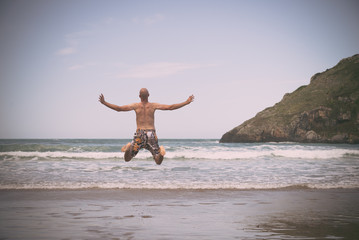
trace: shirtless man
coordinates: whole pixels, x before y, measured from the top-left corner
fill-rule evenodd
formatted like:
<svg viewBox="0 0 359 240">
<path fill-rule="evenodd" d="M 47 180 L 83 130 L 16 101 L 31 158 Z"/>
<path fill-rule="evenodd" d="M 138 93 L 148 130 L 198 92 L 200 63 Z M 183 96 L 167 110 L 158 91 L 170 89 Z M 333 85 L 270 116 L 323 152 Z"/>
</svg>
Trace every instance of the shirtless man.
<svg viewBox="0 0 359 240">
<path fill-rule="evenodd" d="M 148 101 L 149 93 L 145 87 L 140 90 L 139 96 L 142 102 L 127 105 L 119 106 L 106 102 L 102 93 L 99 97 L 99 101 L 106 106 L 118 112 L 123 111 L 129 111 L 134 110 L 136 113 L 136 117 L 137 129 L 132 142 L 130 142 L 122 148 L 123 153 L 125 151 L 124 158 L 126 162 L 130 161 L 138 152 L 141 148 L 145 148 L 151 152 L 156 163 L 159 165 L 162 163 L 165 154 L 165 150 L 163 146 L 159 147 L 154 124 L 154 114 L 156 110 L 174 110 L 182 107 L 189 104 L 194 100 L 194 96 L 192 94 L 185 102 L 169 105 L 162 104 L 156 103 L 151 103 Z"/>
</svg>

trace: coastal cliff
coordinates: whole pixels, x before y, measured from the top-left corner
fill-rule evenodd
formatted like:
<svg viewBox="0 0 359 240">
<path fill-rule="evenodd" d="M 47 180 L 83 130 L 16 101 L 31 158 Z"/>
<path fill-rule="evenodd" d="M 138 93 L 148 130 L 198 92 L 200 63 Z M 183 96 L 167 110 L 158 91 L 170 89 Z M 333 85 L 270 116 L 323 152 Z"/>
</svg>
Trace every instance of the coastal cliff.
<svg viewBox="0 0 359 240">
<path fill-rule="evenodd" d="M 260 112 L 254 117 L 246 121 L 223 135 L 219 142 L 281 142 L 285 141 L 296 142 L 319 143 L 359 143 L 359 54 L 341 60 L 336 66 L 321 73 L 315 74 L 311 79 L 309 85 L 302 86 L 293 92 L 285 94 L 282 100 L 274 105 Z"/>
</svg>

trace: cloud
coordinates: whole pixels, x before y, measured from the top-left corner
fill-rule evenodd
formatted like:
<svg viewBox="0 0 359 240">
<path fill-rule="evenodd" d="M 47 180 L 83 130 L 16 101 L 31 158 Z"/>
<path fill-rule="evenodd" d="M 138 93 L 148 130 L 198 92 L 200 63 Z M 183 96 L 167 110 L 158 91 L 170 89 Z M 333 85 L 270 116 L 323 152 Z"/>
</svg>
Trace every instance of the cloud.
<svg viewBox="0 0 359 240">
<path fill-rule="evenodd" d="M 63 48 L 57 51 L 56 54 L 59 55 L 63 55 L 61 56 L 68 55 L 72 54 L 76 52 L 76 49 L 73 47 L 65 47 L 67 48 Z"/>
<path fill-rule="evenodd" d="M 86 63 L 84 64 L 78 64 L 70 66 L 68 69 L 73 71 L 74 70 L 82 69 L 85 68 L 95 66 L 98 64 L 94 63 Z"/>
<path fill-rule="evenodd" d="M 76 52 L 77 52 L 77 46 L 79 45 L 80 39 L 90 36 L 93 33 L 90 31 L 85 30 L 83 31 L 79 31 L 74 33 L 68 34 L 65 37 L 65 42 L 67 43 L 67 47 L 61 49 L 56 52 L 56 56 L 57 55 L 63 56 L 72 54 Z"/>
<path fill-rule="evenodd" d="M 152 78 L 166 77 L 167 76 L 174 75 L 180 72 L 191 69 L 195 69 L 212 66 L 213 65 L 193 64 L 184 63 L 166 62 L 156 62 L 154 63 L 150 63 L 131 67 L 123 72 L 123 73 L 118 74 L 117 77 L 122 79 L 125 78 L 130 78 L 134 79 L 143 78 L 143 79 Z"/>
<path fill-rule="evenodd" d="M 69 70 L 76 70 L 86 67 L 86 65 L 82 64 L 76 64 L 78 65 L 74 65 L 70 67 L 69 66 Z"/>
<path fill-rule="evenodd" d="M 136 17 L 132 19 L 132 22 L 137 24 L 140 23 L 144 24 L 145 25 L 152 25 L 163 20 L 164 18 L 165 17 L 161 14 L 156 14 L 154 15 L 149 17 L 143 18 Z"/>
<path fill-rule="evenodd" d="M 108 17 L 103 21 L 105 25 L 110 25 L 114 23 L 115 22 L 115 18 L 111 17 Z"/>
<path fill-rule="evenodd" d="M 156 15 L 146 18 L 144 20 L 145 25 L 151 25 L 158 22 L 163 20 L 164 18 L 164 16 L 160 14 L 156 14 Z"/>
<path fill-rule="evenodd" d="M 66 35 L 65 38 L 66 42 L 70 43 L 70 44 L 74 42 L 77 43 L 77 41 L 81 38 L 90 36 L 94 33 L 92 31 L 88 30 L 82 30 L 84 31 L 80 31 L 72 33 Z"/>
</svg>

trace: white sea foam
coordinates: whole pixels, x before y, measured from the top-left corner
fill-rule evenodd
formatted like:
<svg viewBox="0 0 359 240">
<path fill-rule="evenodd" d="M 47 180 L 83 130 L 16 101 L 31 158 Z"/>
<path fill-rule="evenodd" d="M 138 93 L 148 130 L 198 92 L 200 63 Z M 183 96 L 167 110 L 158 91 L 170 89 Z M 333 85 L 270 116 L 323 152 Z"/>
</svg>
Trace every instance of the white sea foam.
<svg viewBox="0 0 359 240">
<path fill-rule="evenodd" d="M 163 143 L 167 151 L 164 162 L 159 166 L 155 164 L 150 153 L 142 149 L 133 160 L 127 163 L 123 161 L 123 153 L 116 150 L 127 141 L 117 142 L 106 140 L 76 140 L 62 140 L 58 142 L 42 140 L 41 144 L 34 144 L 29 139 L 30 145 L 22 145 L 14 140 L 17 145 L 10 145 L 0 146 L 4 152 L 0 152 L 0 189 L 77 189 L 100 188 L 123 189 L 237 189 L 241 190 L 258 189 L 315 188 L 325 189 L 336 188 L 359 188 L 359 148 L 355 145 L 301 144 L 287 143 L 245 144 L 220 144 L 215 141 L 191 140 L 167 141 Z"/>
<path fill-rule="evenodd" d="M 125 183 L 87 183 L 61 182 L 63 183 L 58 183 L 20 184 L 4 184 L 0 185 L 0 190 L 19 189 L 17 190 L 34 189 L 42 189 L 46 190 L 59 189 L 70 189 L 68 190 L 77 189 L 147 189 L 170 190 L 217 190 L 221 189 L 226 190 L 273 190 L 296 189 L 359 189 L 359 184 L 354 184 L 350 185 L 346 184 L 338 184 L 334 185 L 330 184 L 295 184 L 291 185 L 287 184 L 240 184 L 231 182 L 225 183 L 193 183 L 185 182 L 174 184 L 170 183 L 135 183 L 131 184 Z"/>
<path fill-rule="evenodd" d="M 118 158 L 123 157 L 121 153 L 117 152 L 28 152 L 19 151 L 15 152 L 0 152 L 0 156 L 8 156 L 24 158 L 35 158 L 33 157 L 42 158 L 54 158 L 75 159 L 101 159 Z"/>
<path fill-rule="evenodd" d="M 258 149 L 227 149 L 219 148 L 215 149 L 197 148 L 189 148 L 185 149 L 180 149 L 173 151 L 167 151 L 166 156 L 167 159 L 207 159 L 211 160 L 220 159 L 224 160 L 237 159 L 252 159 L 270 157 L 292 158 L 297 159 L 320 159 L 341 158 L 349 156 L 359 158 L 359 150 L 351 149 L 313 149 L 301 148 L 303 149 L 294 148 L 282 149 L 278 148 L 264 149 L 266 148 Z M 36 158 L 34 157 L 45 159 L 51 158 L 74 159 L 114 159 L 123 158 L 123 153 L 119 152 L 64 152 L 60 151 L 50 152 L 30 152 L 18 151 L 16 152 L 0 152 L 0 156 L 24 158 Z M 152 158 L 151 154 L 145 150 L 141 150 L 135 158 L 144 159 Z"/>
</svg>

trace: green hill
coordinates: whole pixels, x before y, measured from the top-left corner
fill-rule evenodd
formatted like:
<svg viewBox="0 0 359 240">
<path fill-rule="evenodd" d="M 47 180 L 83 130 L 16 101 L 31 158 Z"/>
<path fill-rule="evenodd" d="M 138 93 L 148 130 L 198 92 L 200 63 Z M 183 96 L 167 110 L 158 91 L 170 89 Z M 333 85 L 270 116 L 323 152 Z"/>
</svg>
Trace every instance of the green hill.
<svg viewBox="0 0 359 240">
<path fill-rule="evenodd" d="M 273 106 L 260 112 L 254 117 L 250 119 L 223 135 L 220 142 L 279 142 L 283 141 L 306 142 L 341 143 L 359 143 L 359 54 L 351 57 L 341 60 L 336 66 L 321 73 L 317 73 L 312 77 L 309 85 L 302 86 L 290 94 L 285 94 L 282 100 Z"/>
</svg>

